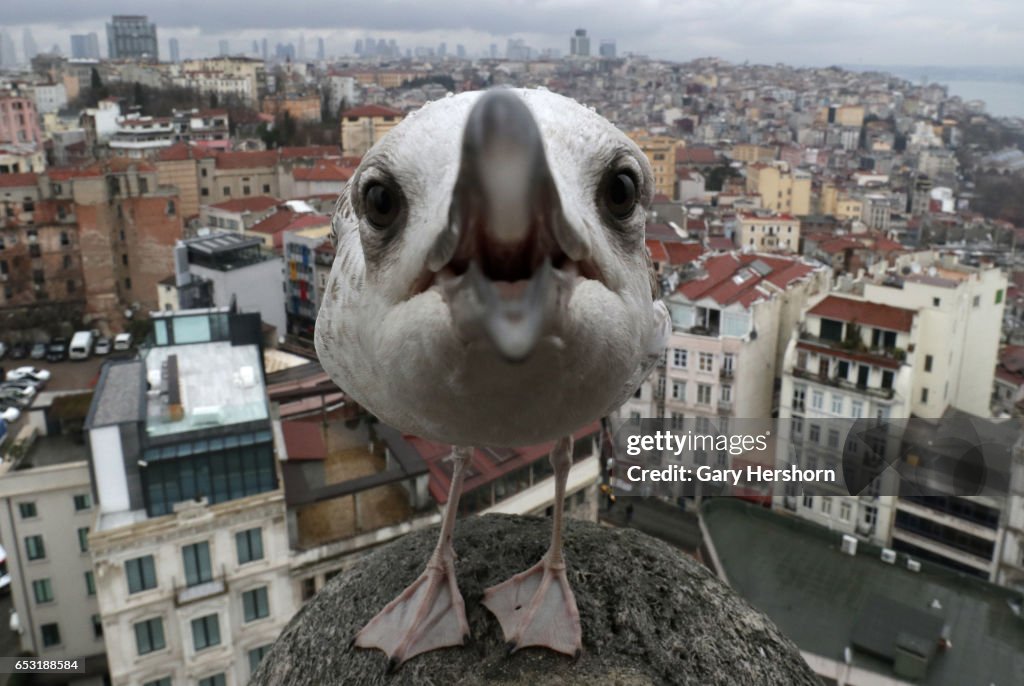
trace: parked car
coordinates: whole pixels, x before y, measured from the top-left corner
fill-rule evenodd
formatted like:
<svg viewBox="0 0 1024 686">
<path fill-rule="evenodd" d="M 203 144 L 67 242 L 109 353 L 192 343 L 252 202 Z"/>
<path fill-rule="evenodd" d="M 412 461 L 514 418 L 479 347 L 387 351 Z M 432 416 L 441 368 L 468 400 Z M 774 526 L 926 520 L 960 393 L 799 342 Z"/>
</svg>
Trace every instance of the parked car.
<svg viewBox="0 0 1024 686">
<path fill-rule="evenodd" d="M 45 358 L 47 354 L 47 344 L 44 342 L 36 342 L 31 346 L 29 356 L 31 359 L 40 360 Z"/>
<path fill-rule="evenodd" d="M 0 419 L 10 424 L 18 420 L 21 414 L 19 409 L 13 405 L 4 405 L 0 404 Z"/>
<path fill-rule="evenodd" d="M 30 403 L 35 393 L 35 389 L 23 389 L 12 387 L 0 387 L 0 401 L 9 401 L 21 408 L 27 407 Z"/>
<path fill-rule="evenodd" d="M 32 381 L 27 379 L 20 379 L 18 380 L 7 380 L 1 383 L 0 384 L 0 388 L 8 388 L 31 389 L 33 395 L 37 389 L 38 385 Z"/>
<path fill-rule="evenodd" d="M 129 333 L 120 333 L 115 336 L 113 346 L 114 351 L 126 351 L 130 349 L 132 344 L 132 335 Z"/>
<path fill-rule="evenodd" d="M 110 339 L 101 336 L 96 342 L 94 349 L 94 355 L 106 355 L 110 353 L 112 346 Z"/>
<path fill-rule="evenodd" d="M 50 341 L 47 347 L 46 354 L 46 360 L 53 362 L 58 362 L 67 359 L 68 353 L 68 342 L 66 338 L 60 337 L 53 337 Z"/>
<path fill-rule="evenodd" d="M 29 354 L 29 345 L 23 342 L 17 342 L 12 345 L 9 353 L 10 359 L 24 359 Z"/>
<path fill-rule="evenodd" d="M 51 375 L 48 370 L 29 366 L 22 366 L 9 371 L 6 378 L 8 381 L 24 379 L 28 379 L 35 382 L 39 385 L 45 384 L 49 380 Z"/>
<path fill-rule="evenodd" d="M 87 330 L 75 332 L 71 339 L 69 349 L 69 357 L 73 360 L 83 360 L 88 359 L 93 349 L 96 337 L 91 331 Z"/>
</svg>

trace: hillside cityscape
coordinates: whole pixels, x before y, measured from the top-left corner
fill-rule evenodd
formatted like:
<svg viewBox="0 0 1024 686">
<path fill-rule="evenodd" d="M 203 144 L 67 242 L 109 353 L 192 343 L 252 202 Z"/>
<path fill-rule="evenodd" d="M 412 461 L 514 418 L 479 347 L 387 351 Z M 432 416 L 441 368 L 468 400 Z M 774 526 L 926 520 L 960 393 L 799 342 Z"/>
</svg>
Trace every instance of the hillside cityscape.
<svg viewBox="0 0 1024 686">
<path fill-rule="evenodd" d="M 626 133 L 650 161 L 656 185 L 645 241 L 674 330 L 662 361 L 621 410 L 577 431 L 565 507 L 570 517 L 642 530 L 700 561 L 790 637 L 824 684 L 1014 684 L 1024 672 L 1024 435 L 1024 206 L 1024 110 L 963 97 L 921 72 L 908 79 L 873 67 L 732 63 L 712 56 L 680 63 L 617 50 L 616 41 L 573 28 L 558 51 L 511 37 L 504 46 L 408 45 L 368 34 L 340 52 L 317 37 L 291 42 L 220 40 L 216 54 L 191 55 L 145 16 L 118 15 L 99 33 L 74 34 L 45 52 L 31 34 L 0 31 L 0 510 L 1 586 L 11 631 L 0 630 L 0 655 L 81 661 L 77 675 L 38 675 L 39 683 L 231 686 L 248 683 L 287 623 L 332 579 L 387 542 L 439 523 L 452 479 L 451 447 L 402 433 L 372 417 L 326 375 L 312 347 L 313 328 L 335 256 L 330 220 L 338 197 L 371 147 L 417 108 L 454 93 L 503 86 L 549 89 L 593 108 Z M 775 465 L 844 470 L 849 434 L 865 420 L 884 428 L 881 449 L 894 452 L 856 488 L 794 485 L 717 492 L 647 492 L 626 482 L 613 428 L 626 421 L 725 432 L 749 419 L 776 421 Z M 550 445 L 474 451 L 458 513 L 550 515 L 554 500 Z M 745 468 L 750 459 L 721 450 L 690 455 L 694 465 Z M 955 471 L 957 489 L 935 485 Z"/>
</svg>

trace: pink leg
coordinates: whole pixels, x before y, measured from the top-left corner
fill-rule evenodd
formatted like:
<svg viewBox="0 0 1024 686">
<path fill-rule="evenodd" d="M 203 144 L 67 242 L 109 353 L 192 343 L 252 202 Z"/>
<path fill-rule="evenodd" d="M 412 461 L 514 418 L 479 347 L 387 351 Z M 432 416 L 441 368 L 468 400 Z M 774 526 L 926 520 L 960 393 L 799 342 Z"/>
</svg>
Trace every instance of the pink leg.
<svg viewBox="0 0 1024 686">
<path fill-rule="evenodd" d="M 574 595 L 568 582 L 562 546 L 564 500 L 567 478 L 571 465 L 572 437 L 559 440 L 550 456 L 555 475 L 555 496 L 551 543 L 547 552 L 538 564 L 485 591 L 483 603 L 499 620 L 510 652 L 529 646 L 540 646 L 573 656 L 577 656 L 582 649 L 580 619 Z"/>
<path fill-rule="evenodd" d="M 388 671 L 392 671 L 410 658 L 421 653 L 441 648 L 464 645 L 469 637 L 469 627 L 465 613 L 464 601 L 456 583 L 452 539 L 466 463 L 472 454 L 472 448 L 455 448 L 453 452 L 454 467 L 448 502 L 444 514 L 438 543 L 422 574 L 396 598 L 392 601 L 357 634 L 354 642 L 357 647 L 381 649 L 390 657 Z"/>
</svg>

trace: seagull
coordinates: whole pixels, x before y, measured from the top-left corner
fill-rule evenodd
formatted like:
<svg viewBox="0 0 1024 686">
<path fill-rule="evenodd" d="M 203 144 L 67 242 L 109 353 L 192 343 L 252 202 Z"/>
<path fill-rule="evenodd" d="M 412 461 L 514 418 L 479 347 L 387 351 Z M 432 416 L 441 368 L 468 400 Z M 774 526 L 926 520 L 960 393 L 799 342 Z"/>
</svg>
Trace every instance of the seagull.
<svg viewBox="0 0 1024 686">
<path fill-rule="evenodd" d="M 381 420 L 404 432 L 452 445 L 453 475 L 438 542 L 422 574 L 358 633 L 353 644 L 386 652 L 390 671 L 418 653 L 464 644 L 470 638 L 464 602 L 456 582 L 452 537 L 466 465 L 477 446 L 517 447 L 555 441 L 550 457 L 556 481 L 550 549 L 536 565 L 485 591 L 482 603 L 498 618 L 510 653 L 532 645 L 575 656 L 582 650 L 579 612 L 567 578 L 562 546 L 563 504 L 572 458 L 572 432 L 618 408 L 636 389 L 662 354 L 672 328 L 644 242 L 646 212 L 655 191 L 651 166 L 636 144 L 591 108 L 544 89 L 493 89 L 451 95 L 415 110 L 370 149 L 340 196 L 332 221 L 336 254 L 316 323 L 315 345 L 323 367 L 345 392 Z"/>
</svg>

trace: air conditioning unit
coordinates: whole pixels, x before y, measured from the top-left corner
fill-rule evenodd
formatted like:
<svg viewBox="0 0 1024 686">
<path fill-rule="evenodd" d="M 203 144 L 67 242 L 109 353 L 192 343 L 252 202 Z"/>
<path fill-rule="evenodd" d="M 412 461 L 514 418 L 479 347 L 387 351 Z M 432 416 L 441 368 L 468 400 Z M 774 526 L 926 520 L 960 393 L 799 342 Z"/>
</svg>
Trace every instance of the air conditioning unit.
<svg viewBox="0 0 1024 686">
<path fill-rule="evenodd" d="M 881 554 L 881 560 L 889 564 L 895 564 L 897 556 L 896 551 L 888 548 L 883 548 Z"/>
<path fill-rule="evenodd" d="M 912 572 L 921 572 L 921 564 L 918 560 L 908 559 L 907 562 L 907 569 Z"/>
<path fill-rule="evenodd" d="M 858 540 L 854 536 L 848 535 L 842 535 L 841 551 L 846 554 L 852 556 L 856 556 Z"/>
</svg>

